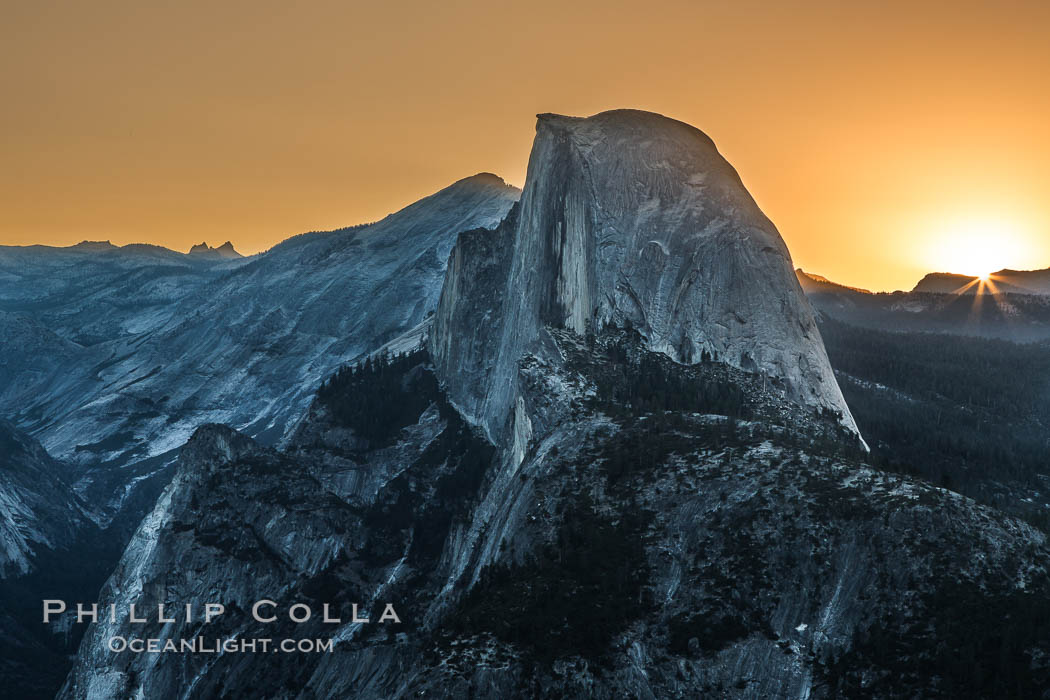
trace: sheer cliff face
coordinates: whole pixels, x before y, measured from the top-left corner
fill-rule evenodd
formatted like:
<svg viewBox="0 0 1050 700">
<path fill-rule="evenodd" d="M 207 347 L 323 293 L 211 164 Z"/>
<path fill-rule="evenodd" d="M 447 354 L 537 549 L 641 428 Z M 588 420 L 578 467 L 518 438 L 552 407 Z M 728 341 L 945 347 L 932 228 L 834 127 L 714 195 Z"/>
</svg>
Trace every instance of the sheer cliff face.
<svg viewBox="0 0 1050 700">
<path fill-rule="evenodd" d="M 62 683 L 70 655 L 76 651 L 83 630 L 67 623 L 41 626 L 40 613 L 41 599 L 93 599 L 120 551 L 94 521 L 95 513 L 78 497 L 67 481 L 69 466 L 52 459 L 35 439 L 0 417 L 0 677 L 3 681 L 0 696 L 15 698 L 51 698 Z"/>
<path fill-rule="evenodd" d="M 517 362 L 544 326 L 566 327 L 579 333 L 610 323 L 633 326 L 641 332 L 649 348 L 689 365 L 707 354 L 730 365 L 783 380 L 788 397 L 804 405 L 838 411 L 846 427 L 857 430 L 834 378 L 810 308 L 795 277 L 788 250 L 773 224 L 763 215 L 733 169 L 706 135 L 691 126 L 651 113 L 621 110 L 586 118 L 540 115 L 521 206 L 493 235 L 495 243 L 477 235 L 464 237 L 456 246 L 439 305 L 432 342 L 436 363 L 456 405 L 494 437 L 502 432 L 516 393 Z M 487 342 L 476 342 L 483 330 Z"/>
<path fill-rule="evenodd" d="M 94 526 L 84 505 L 61 476 L 62 468 L 43 449 L 40 444 L 5 420 L 0 420 L 0 580 L 29 573 L 34 567 L 34 555 L 42 551 L 68 547 L 76 538 L 80 530 Z"/>
</svg>

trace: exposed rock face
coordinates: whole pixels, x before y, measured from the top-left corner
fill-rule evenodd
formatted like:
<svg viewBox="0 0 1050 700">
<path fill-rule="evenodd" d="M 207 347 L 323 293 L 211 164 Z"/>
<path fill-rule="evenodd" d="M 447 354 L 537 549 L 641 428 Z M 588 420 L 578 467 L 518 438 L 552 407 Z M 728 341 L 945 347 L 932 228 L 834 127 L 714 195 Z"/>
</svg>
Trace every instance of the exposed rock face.
<svg viewBox="0 0 1050 700">
<path fill-rule="evenodd" d="M 355 673 L 376 669 L 375 655 L 386 665 L 396 661 L 394 633 L 405 632 L 407 624 L 378 625 L 384 602 L 393 602 L 397 613 L 417 626 L 443 581 L 442 552 L 446 537 L 460 529 L 493 450 L 441 399 L 430 371 L 414 363 L 405 374 L 386 373 L 392 380 L 368 400 L 350 393 L 329 394 L 336 407 L 364 405 L 370 412 L 399 399 L 419 406 L 403 415 L 405 425 L 383 424 L 389 439 L 369 435 L 359 422 L 344 420 L 321 400 L 314 404 L 288 454 L 271 450 L 222 425 L 202 426 L 181 451 L 177 473 L 132 540 L 101 597 L 107 604 L 148 606 L 167 601 L 222 601 L 229 613 L 210 625 L 199 620 L 159 623 L 155 614 L 147 625 L 129 623 L 126 615 L 92 625 L 62 696 L 96 700 L 142 696 L 153 698 L 236 696 L 276 698 L 308 685 L 318 697 L 338 697 L 350 692 Z M 319 639 L 335 638 L 340 651 L 305 659 L 297 654 L 234 654 L 114 655 L 106 645 L 112 636 L 177 639 L 197 636 L 301 638 L 305 631 Z M 248 615 L 253 602 L 265 599 L 280 601 L 281 620 L 263 625 Z M 286 612 L 291 603 L 316 602 L 317 613 L 306 626 L 289 622 Z M 328 603 L 341 624 L 323 624 L 320 607 Z M 374 624 L 353 623 L 352 604 Z M 390 678 L 375 678 L 369 683 L 389 683 Z"/>
<path fill-rule="evenodd" d="M 497 225 L 521 193 L 494 175 L 484 173 L 464 179 L 373 224 L 296 236 L 255 257 L 224 261 L 209 255 L 187 255 L 152 246 L 95 249 L 0 248 L 0 326 L 18 332 L 4 337 L 0 363 L 0 412 L 34 434 L 54 456 L 79 464 L 86 472 L 77 486 L 83 496 L 111 513 L 126 506 L 129 484 L 140 490 L 151 484 L 150 503 L 169 476 L 175 453 L 201 423 L 227 423 L 268 444 L 288 439 L 320 382 L 341 364 L 376 349 L 419 326 L 436 307 L 450 251 L 460 231 Z"/>
<path fill-rule="evenodd" d="M 65 469 L 51 458 L 37 442 L 6 421 L 0 419 L 0 579 L 30 573 L 35 551 L 63 549 L 75 540 L 80 529 L 94 526 L 84 505 L 64 479 Z"/>
<path fill-rule="evenodd" d="M 372 375 L 378 386 L 337 380 L 302 425 L 291 454 L 278 454 L 220 426 L 205 426 L 183 449 L 177 476 L 139 530 L 103 594 L 103 604 L 225 602 L 228 612 L 216 622 L 128 624 L 126 616 L 91 626 L 61 698 L 205 698 L 218 696 L 282 698 L 535 697 L 654 697 L 823 698 L 869 696 L 987 697 L 1031 692 L 1049 683 L 1050 552 L 1044 535 L 1023 524 L 947 491 L 871 470 L 851 459 L 842 427 L 778 396 L 750 374 L 716 363 L 677 365 L 629 334 L 602 335 L 591 347 L 567 331 L 551 331 L 540 354 L 522 359 L 520 412 L 532 418 L 519 454 L 496 452 L 467 427 L 414 362 Z M 114 654 L 106 646 L 112 636 L 166 639 L 220 638 L 333 639 L 331 654 Z M 247 610 L 261 598 L 342 608 L 341 623 L 257 623 Z M 656 383 L 679 410 L 646 412 L 632 398 Z M 377 433 L 368 416 L 415 396 L 417 407 Z M 986 666 L 958 666 L 961 648 L 993 649 Z M 369 609 L 371 624 L 354 624 L 345 613 L 351 601 Z M 395 604 L 401 624 L 376 624 L 383 601 Z"/>
<path fill-rule="evenodd" d="M 448 385 L 452 401 L 494 438 L 502 433 L 515 398 L 517 362 L 544 326 L 564 327 L 581 334 L 610 322 L 639 329 L 649 348 L 684 363 L 699 362 L 706 354 L 734 366 L 784 380 L 789 397 L 805 405 L 840 412 L 844 425 L 856 429 L 829 365 L 810 308 L 795 277 L 788 250 L 773 224 L 762 214 L 734 171 L 707 136 L 691 126 L 651 113 L 620 110 L 584 119 L 541 114 L 519 210 L 504 222 L 491 241 L 480 235 L 464 236 L 455 249 L 436 317 L 432 345 L 439 375 Z"/>
<path fill-rule="evenodd" d="M 52 459 L 38 442 L 0 418 L 0 677 L 5 681 L 2 692 L 8 697 L 51 698 L 62 682 L 68 657 L 76 650 L 82 630 L 68 624 L 41 625 L 40 608 L 42 599 L 93 598 L 120 551 L 109 544 L 93 520 L 93 514 L 67 482 L 68 467 Z"/>
</svg>

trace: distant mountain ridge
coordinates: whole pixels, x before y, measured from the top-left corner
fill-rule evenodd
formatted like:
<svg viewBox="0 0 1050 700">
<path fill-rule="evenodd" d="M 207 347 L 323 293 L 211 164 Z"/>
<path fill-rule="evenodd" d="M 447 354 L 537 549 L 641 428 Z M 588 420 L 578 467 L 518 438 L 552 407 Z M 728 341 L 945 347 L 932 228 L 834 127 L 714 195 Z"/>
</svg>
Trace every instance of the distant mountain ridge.
<svg viewBox="0 0 1050 700">
<path fill-rule="evenodd" d="M 198 425 L 211 421 L 228 423 L 267 443 L 281 440 L 299 417 L 320 381 L 342 363 L 375 349 L 420 325 L 435 308 L 450 249 L 460 231 L 495 226 L 518 199 L 519 190 L 484 172 L 461 180 L 370 225 L 295 236 L 261 254 L 246 258 L 222 258 L 230 244 L 186 254 L 147 244 L 117 247 L 105 242 L 69 247 L 0 247 L 0 328 L 11 329 L 0 364 L 0 412 L 41 441 L 53 456 L 90 468 L 77 485 L 79 493 L 111 514 L 129 497 L 126 486 L 137 488 L 171 473 L 162 468 Z"/>
<path fill-rule="evenodd" d="M 803 271 L 801 268 L 796 268 L 796 276 L 804 291 L 808 293 L 812 291 L 829 290 L 841 290 L 865 294 L 872 294 L 869 290 L 863 288 L 848 286 L 834 282 L 823 276 Z"/>
<path fill-rule="evenodd" d="M 836 283 L 824 277 L 796 269 L 796 277 L 814 308 L 823 314 L 854 325 L 887 330 L 948 333 L 1028 342 L 1050 339 L 1050 294 L 1036 292 L 1045 271 L 1018 272 L 1007 270 L 991 275 L 991 284 L 979 282 L 979 278 L 939 273 L 928 274 L 912 291 L 881 292 L 877 293 Z M 1027 284 L 1024 289 L 1013 282 Z"/>
<path fill-rule="evenodd" d="M 0 312 L 27 315 L 64 339 L 85 347 L 150 331 L 170 320 L 178 299 L 190 294 L 200 286 L 251 259 L 225 259 L 215 255 L 190 255 L 152 244 L 130 244 L 118 247 L 107 241 L 86 241 L 70 247 L 34 246 L 0 246 Z"/>
<path fill-rule="evenodd" d="M 11 245 L 0 245 L 0 251 L 14 253 L 20 250 L 29 251 L 42 251 L 92 253 L 151 253 L 159 255 L 171 254 L 178 256 L 198 255 L 212 252 L 219 253 L 213 258 L 234 259 L 246 257 L 236 251 L 231 241 L 227 241 L 219 247 L 211 247 L 205 242 L 193 245 L 187 253 L 182 253 L 176 250 L 158 244 L 137 242 L 120 245 L 116 245 L 108 240 L 85 240 L 69 246 L 57 246 L 37 244 L 19 246 Z"/>
<path fill-rule="evenodd" d="M 917 283 L 912 292 L 947 293 L 989 294 L 1002 293 L 1050 295 L 1050 269 L 1023 271 L 1004 269 L 988 275 L 988 281 L 983 283 L 980 277 L 948 273 L 930 273 Z"/>
<path fill-rule="evenodd" d="M 989 274 L 984 282 L 982 277 L 948 272 L 938 272 L 928 273 L 909 291 L 917 293 L 952 294 L 1017 294 L 1050 295 L 1050 268 L 1033 270 L 1020 270 L 1004 269 Z M 808 292 L 829 291 L 833 288 L 867 294 L 873 293 L 869 290 L 836 282 L 824 276 L 796 268 L 796 275 L 804 290 Z M 883 292 L 889 294 L 896 292 Z"/>
</svg>

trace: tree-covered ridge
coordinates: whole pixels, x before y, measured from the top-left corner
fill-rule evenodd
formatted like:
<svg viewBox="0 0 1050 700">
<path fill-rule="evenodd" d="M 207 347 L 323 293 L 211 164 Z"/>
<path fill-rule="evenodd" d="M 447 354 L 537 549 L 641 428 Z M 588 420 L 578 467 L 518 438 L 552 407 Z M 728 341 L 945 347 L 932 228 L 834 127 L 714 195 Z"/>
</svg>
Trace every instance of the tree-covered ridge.
<svg viewBox="0 0 1050 700">
<path fill-rule="evenodd" d="M 634 350 L 639 342 L 632 332 L 614 335 L 600 347 L 609 366 L 595 376 L 597 391 L 592 404 L 622 414 L 642 415 L 655 412 L 691 412 L 716 414 L 742 418 L 752 416 L 755 411 L 754 402 L 748 399 L 746 390 L 730 376 L 715 370 L 713 361 L 706 354 L 701 367 L 709 371 L 691 371 L 660 354 Z"/>
<path fill-rule="evenodd" d="M 467 678 L 477 660 L 520 665 L 518 696 L 542 696 L 543 688 L 563 682 L 583 695 L 593 680 L 624 672 L 623 658 L 634 648 L 646 649 L 648 677 L 669 676 L 703 690 L 697 697 L 731 697 L 754 681 L 734 663 L 757 656 L 770 664 L 810 669 L 814 697 L 1030 697 L 1047 682 L 1046 635 L 1050 628 L 1046 568 L 1029 564 L 1045 556 L 1046 546 L 1029 528 L 949 492 L 821 451 L 822 441 L 801 438 L 815 423 L 798 423 L 796 433 L 779 432 L 758 421 L 723 421 L 712 417 L 668 412 L 598 422 L 593 433 L 560 442 L 523 482 L 531 489 L 524 525 L 530 535 L 507 542 L 506 558 L 485 570 L 438 633 L 432 665 Z M 706 669 L 697 683 L 696 668 Z"/>
<path fill-rule="evenodd" d="M 649 514 L 638 508 L 627 510 L 615 518 L 598 511 L 590 495 L 585 491 L 567 497 L 552 541 L 528 556 L 522 565 L 495 564 L 486 568 L 460 604 L 457 613 L 443 633 L 447 635 L 488 633 L 525 651 L 532 661 L 548 665 L 560 658 L 581 657 L 600 663 L 608 663 L 611 641 L 652 605 L 648 599 L 649 568 L 646 562 L 644 532 Z"/>
<path fill-rule="evenodd" d="M 1014 513 L 1020 513 L 1045 529 L 1050 523 L 1047 510 L 1034 494 L 1050 491 L 1050 460 L 1046 459 L 1050 436 L 1050 348 L 1045 344 L 1016 344 L 1004 341 L 924 333 L 899 333 L 861 328 L 827 318 L 821 321 L 821 333 L 847 403 L 872 449 L 872 463 L 880 468 L 911 474 Z"/>
<path fill-rule="evenodd" d="M 944 399 L 976 411 L 987 411 L 1003 418 L 1019 420 L 1050 418 L 1050 345 L 1045 343 L 1019 344 L 1003 340 L 962 337 L 938 333 L 900 333 L 857 327 L 827 317 L 822 320 L 820 326 L 827 351 L 835 369 L 855 377 L 885 384 L 916 398 L 930 400 Z"/>
<path fill-rule="evenodd" d="M 343 367 L 321 385 L 317 393 L 317 400 L 328 409 L 337 425 L 350 428 L 373 449 L 392 443 L 401 429 L 418 421 L 420 416 L 439 396 L 438 383 L 433 373 L 423 368 L 430 358 L 425 349 L 419 348 L 410 352 L 395 354 L 383 353 L 376 356 L 370 356 L 361 362 Z"/>
<path fill-rule="evenodd" d="M 839 414 L 826 408 L 821 410 L 795 403 L 789 396 L 789 389 L 782 380 L 731 366 L 704 352 L 700 362 L 693 364 L 678 363 L 664 354 L 647 350 L 640 334 L 631 327 L 623 328 L 610 324 L 582 339 L 567 331 L 551 331 L 567 364 L 567 369 L 585 378 L 592 388 L 585 402 L 588 408 L 595 409 L 619 422 L 655 418 L 665 422 L 680 423 L 683 416 L 694 414 L 723 416 L 729 419 L 723 429 L 732 434 L 736 421 L 749 421 L 752 427 L 794 444 L 811 446 L 827 452 L 860 459 L 864 453 L 856 436 L 842 425 Z"/>
</svg>

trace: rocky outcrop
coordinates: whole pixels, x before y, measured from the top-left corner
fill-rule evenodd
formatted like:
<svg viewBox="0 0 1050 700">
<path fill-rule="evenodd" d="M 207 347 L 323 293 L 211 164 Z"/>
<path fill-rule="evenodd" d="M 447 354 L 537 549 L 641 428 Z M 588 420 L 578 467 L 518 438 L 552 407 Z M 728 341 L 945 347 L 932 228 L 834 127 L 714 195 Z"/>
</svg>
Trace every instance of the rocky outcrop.
<svg viewBox="0 0 1050 700">
<path fill-rule="evenodd" d="M 188 252 L 189 255 L 214 259 L 223 259 L 227 260 L 245 257 L 237 252 L 230 241 L 227 241 L 219 247 L 211 247 L 205 242 L 198 244 L 192 246 Z"/>
<path fill-rule="evenodd" d="M 787 397 L 802 404 L 839 413 L 845 426 L 856 429 L 828 363 L 811 310 L 797 282 L 786 245 L 709 138 L 691 126 L 654 114 L 623 109 L 584 119 L 540 114 L 525 186 L 516 216 L 509 217 L 489 239 L 473 233 L 457 243 L 436 315 L 432 343 L 438 374 L 448 386 L 451 400 L 495 439 L 504 431 L 515 400 L 517 363 L 544 326 L 564 327 L 583 335 L 609 323 L 637 328 L 650 348 L 688 365 L 707 357 L 784 381 Z"/>
</svg>

